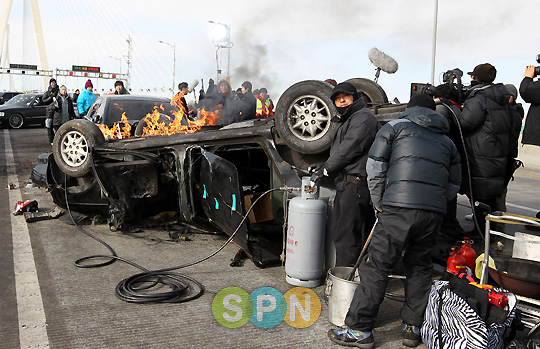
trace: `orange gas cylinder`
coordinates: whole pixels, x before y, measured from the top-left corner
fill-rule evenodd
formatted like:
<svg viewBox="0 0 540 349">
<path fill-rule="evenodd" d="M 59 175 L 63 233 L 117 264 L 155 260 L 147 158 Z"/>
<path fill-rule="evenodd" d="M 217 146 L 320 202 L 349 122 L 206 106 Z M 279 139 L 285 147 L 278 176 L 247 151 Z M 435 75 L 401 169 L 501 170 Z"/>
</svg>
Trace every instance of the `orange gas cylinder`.
<svg viewBox="0 0 540 349">
<path fill-rule="evenodd" d="M 458 247 L 454 246 L 450 251 L 450 255 L 447 260 L 447 271 L 451 273 L 456 275 L 460 273 L 465 272 L 466 265 L 466 261 Z"/>
<path fill-rule="evenodd" d="M 465 259 L 466 263 L 466 266 L 470 268 L 471 270 L 475 270 L 476 253 L 474 249 L 472 247 L 473 241 L 466 237 L 465 236 L 463 242 L 462 240 L 462 245 L 459 251 L 461 251 L 462 255 Z"/>
</svg>

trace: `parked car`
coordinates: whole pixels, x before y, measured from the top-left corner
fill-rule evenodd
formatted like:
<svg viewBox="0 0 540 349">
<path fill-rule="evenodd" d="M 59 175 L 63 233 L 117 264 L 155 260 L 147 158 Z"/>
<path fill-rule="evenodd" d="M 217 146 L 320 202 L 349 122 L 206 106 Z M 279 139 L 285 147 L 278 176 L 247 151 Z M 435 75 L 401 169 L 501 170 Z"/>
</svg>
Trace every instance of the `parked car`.
<svg viewBox="0 0 540 349">
<path fill-rule="evenodd" d="M 26 94 L 18 94 L 3 105 L 0 106 L 0 126 L 8 126 L 15 129 L 20 128 L 26 125 L 35 124 L 45 125 L 46 115 L 46 105 L 43 105 L 41 98 L 43 94 L 31 93 Z"/>
<path fill-rule="evenodd" d="M 19 94 L 21 94 L 21 92 L 18 92 L 8 91 L 6 92 L 0 92 L 0 105 L 2 105 L 15 96 Z"/>
<path fill-rule="evenodd" d="M 137 219 L 148 217 L 167 211 L 175 212 L 177 219 L 187 225 L 210 231 L 222 231 L 229 235 L 234 232 L 254 200 L 264 192 L 274 188 L 299 187 L 309 164 L 326 160 L 334 129 L 329 120 L 337 112 L 330 99 L 332 87 L 321 81 L 305 81 L 293 85 L 284 92 L 277 105 L 275 118 L 251 120 L 224 126 L 204 126 L 195 133 L 179 133 L 166 136 L 133 137 L 107 140 L 100 128 L 92 121 L 83 119 L 70 121 L 61 126 L 55 136 L 52 153 L 48 158 L 46 184 L 57 206 L 65 207 L 66 188 L 70 208 L 76 211 L 99 214 L 107 217 L 111 229 L 122 229 Z M 259 202 L 249 220 L 241 225 L 234 240 L 259 267 L 281 264 L 280 255 L 283 249 L 283 225 L 285 214 L 284 193 L 276 190 Z M 355 85 L 383 121 L 396 116 L 406 105 L 388 105 L 383 89 L 373 81 L 358 79 Z M 112 117 L 96 100 L 95 109 L 89 115 L 91 120 L 109 124 L 120 121 L 119 108 Z M 333 179 L 321 182 L 321 199 L 328 200 L 333 194 Z M 114 100 L 105 96 L 105 103 L 109 104 Z"/>
</svg>

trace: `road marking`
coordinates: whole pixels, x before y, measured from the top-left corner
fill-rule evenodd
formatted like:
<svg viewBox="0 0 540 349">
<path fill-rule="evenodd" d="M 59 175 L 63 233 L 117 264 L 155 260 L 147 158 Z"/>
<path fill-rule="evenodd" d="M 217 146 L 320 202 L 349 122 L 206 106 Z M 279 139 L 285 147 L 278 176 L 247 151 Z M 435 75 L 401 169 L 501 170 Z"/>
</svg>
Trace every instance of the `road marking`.
<svg viewBox="0 0 540 349">
<path fill-rule="evenodd" d="M 540 178 L 540 176 L 536 175 L 521 173 L 517 172 L 513 174 L 523 176 L 535 178 Z"/>
<path fill-rule="evenodd" d="M 49 347 L 48 337 L 46 327 L 46 321 L 43 304 L 28 228 L 23 216 L 15 216 L 11 215 L 11 221 L 13 244 L 13 252 L 19 328 L 20 348 Z M 9 132 L 6 128 L 4 131 L 6 160 L 8 179 L 8 184 L 14 184 L 16 189 L 8 190 L 9 202 L 9 207 L 14 208 L 17 201 L 22 201 L 22 196 L 17 175 L 13 151 L 10 139 Z"/>
<path fill-rule="evenodd" d="M 517 208 L 528 211 L 536 213 L 540 211 L 540 209 L 538 208 L 532 208 L 515 204 L 509 203 L 507 201 L 506 206 L 510 206 L 516 208 Z"/>
</svg>

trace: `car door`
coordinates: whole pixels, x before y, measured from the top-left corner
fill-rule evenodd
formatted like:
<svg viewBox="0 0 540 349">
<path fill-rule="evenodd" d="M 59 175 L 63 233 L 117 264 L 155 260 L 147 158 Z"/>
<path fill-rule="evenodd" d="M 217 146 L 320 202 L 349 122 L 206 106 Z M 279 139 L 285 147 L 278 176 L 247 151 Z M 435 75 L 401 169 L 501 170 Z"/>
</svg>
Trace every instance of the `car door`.
<svg viewBox="0 0 540 349">
<path fill-rule="evenodd" d="M 27 108 L 26 115 L 27 118 L 32 118 L 32 122 L 40 122 L 45 120 L 46 116 L 46 110 L 47 106 L 42 104 L 41 95 L 36 95 L 31 103 L 29 108 Z"/>
<path fill-rule="evenodd" d="M 247 222 L 241 225 L 245 212 L 243 196 L 237 169 L 232 163 L 198 146 L 192 146 L 186 150 L 186 163 L 184 167 L 186 175 L 191 204 L 195 215 L 203 213 L 209 222 L 230 236 L 239 229 L 233 240 L 247 251 Z"/>
</svg>

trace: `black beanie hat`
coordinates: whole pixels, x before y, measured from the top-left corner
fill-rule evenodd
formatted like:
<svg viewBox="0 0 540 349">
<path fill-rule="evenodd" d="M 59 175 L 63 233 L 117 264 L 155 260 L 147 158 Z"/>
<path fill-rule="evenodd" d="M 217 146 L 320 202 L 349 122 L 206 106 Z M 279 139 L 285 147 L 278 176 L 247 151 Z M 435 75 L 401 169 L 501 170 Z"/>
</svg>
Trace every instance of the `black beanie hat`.
<svg viewBox="0 0 540 349">
<path fill-rule="evenodd" d="M 343 93 L 354 96 L 353 97 L 354 101 L 356 101 L 359 97 L 358 93 L 356 89 L 351 83 L 347 82 L 343 82 L 338 84 L 333 88 L 333 91 L 331 97 L 332 101 L 335 101 L 335 98 L 338 94 Z"/>
<path fill-rule="evenodd" d="M 425 94 L 418 94 L 420 95 L 415 95 L 409 102 L 407 105 L 407 108 L 416 107 L 416 106 L 425 107 L 434 110 L 436 109 L 436 105 L 432 97 L 429 96 Z"/>
</svg>

